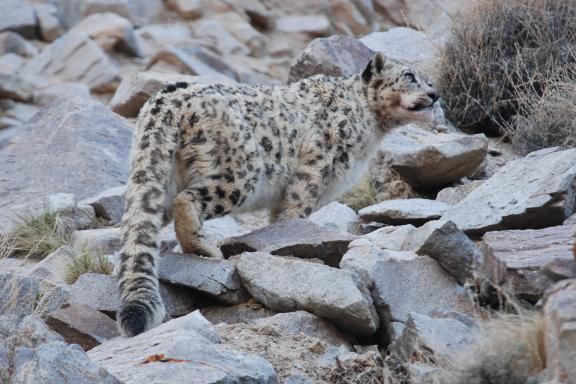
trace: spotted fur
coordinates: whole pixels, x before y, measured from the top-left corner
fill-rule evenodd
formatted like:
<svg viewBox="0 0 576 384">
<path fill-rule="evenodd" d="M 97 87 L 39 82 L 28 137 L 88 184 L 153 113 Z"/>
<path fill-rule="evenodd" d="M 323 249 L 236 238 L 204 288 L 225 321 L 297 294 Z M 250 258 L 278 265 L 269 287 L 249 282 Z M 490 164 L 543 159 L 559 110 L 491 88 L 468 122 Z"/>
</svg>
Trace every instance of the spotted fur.
<svg viewBox="0 0 576 384">
<path fill-rule="evenodd" d="M 182 82 L 168 86 L 148 101 L 142 109 L 134 136 L 131 172 L 126 195 L 126 207 L 122 228 L 123 234 L 120 266 L 118 272 L 122 307 L 117 317 L 122 333 L 132 337 L 162 322 L 165 312 L 159 293 L 157 273 L 158 234 L 163 224 L 174 218 L 176 235 L 185 253 L 195 253 L 210 257 L 222 257 L 219 249 L 204 243 L 200 231 L 202 221 L 234 212 L 268 208 L 275 219 L 304 217 L 353 186 L 363 174 L 383 135 L 394 127 L 416 120 L 429 121 L 433 118 L 432 105 L 438 98 L 436 91 L 407 66 L 387 62 L 382 54 L 376 54 L 361 74 L 340 78 L 317 76 L 284 86 L 210 85 L 193 85 Z"/>
</svg>

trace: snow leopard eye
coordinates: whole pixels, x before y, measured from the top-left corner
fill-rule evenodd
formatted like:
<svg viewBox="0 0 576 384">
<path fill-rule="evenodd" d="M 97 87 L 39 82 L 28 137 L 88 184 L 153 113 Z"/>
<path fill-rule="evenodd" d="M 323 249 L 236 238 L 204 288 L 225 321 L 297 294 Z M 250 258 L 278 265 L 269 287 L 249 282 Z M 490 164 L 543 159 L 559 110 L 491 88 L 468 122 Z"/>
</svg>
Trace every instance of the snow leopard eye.
<svg viewBox="0 0 576 384">
<path fill-rule="evenodd" d="M 406 79 L 411 82 L 414 83 L 416 82 L 416 79 L 414 74 L 410 72 L 404 74 L 405 79 Z"/>
</svg>

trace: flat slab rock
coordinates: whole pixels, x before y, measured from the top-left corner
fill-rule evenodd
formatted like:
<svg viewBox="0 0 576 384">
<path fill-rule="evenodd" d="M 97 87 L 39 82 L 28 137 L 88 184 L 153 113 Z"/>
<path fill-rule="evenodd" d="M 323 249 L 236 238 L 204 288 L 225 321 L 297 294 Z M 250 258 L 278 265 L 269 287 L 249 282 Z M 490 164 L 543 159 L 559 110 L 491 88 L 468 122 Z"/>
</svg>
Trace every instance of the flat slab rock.
<svg viewBox="0 0 576 384">
<path fill-rule="evenodd" d="M 459 229 L 472 236 L 479 236 L 486 232 L 508 229 L 520 229 L 541 228 L 559 225 L 574 212 L 574 181 L 576 177 L 576 149 L 562 150 L 558 148 L 549 148 L 530 153 L 525 157 L 509 162 L 496 173 L 457 204 L 447 210 L 441 219 L 453 221 Z"/>
<path fill-rule="evenodd" d="M 378 327 L 379 321 L 367 288 L 358 276 L 354 272 L 329 267 L 321 264 L 275 256 L 262 252 L 246 253 L 235 257 L 238 271 L 245 286 L 254 298 L 269 308 L 282 312 L 304 310 L 328 320 L 343 331 L 359 335 L 369 335 L 374 333 Z"/>
<path fill-rule="evenodd" d="M 69 384 L 123 384 L 105 370 L 90 360 L 78 345 L 68 345 L 61 336 L 50 330 L 42 320 L 36 315 L 26 316 L 0 316 L 0 382 L 8 384 Z"/>
<path fill-rule="evenodd" d="M 554 267 L 558 262 L 575 263 L 572 249 L 574 242 L 573 229 L 571 225 L 565 225 L 535 230 L 514 230 L 491 232 L 485 233 L 480 247 L 484 255 L 484 260 L 482 269 L 489 280 L 516 295 L 535 302 L 541 297 L 545 290 L 555 282 L 554 275 L 549 275 L 555 271 Z"/>
<path fill-rule="evenodd" d="M 188 315 L 172 320 L 135 337 L 130 338 L 120 337 L 109 341 L 89 351 L 88 356 L 126 384 L 140 384 L 144 382 L 149 384 L 182 383 L 204 384 L 237 383 L 271 384 L 276 383 L 276 374 L 272 366 L 262 357 L 247 355 L 237 351 L 225 350 L 219 343 L 219 338 L 212 324 L 197 311 Z"/>
<path fill-rule="evenodd" d="M 39 315 L 44 315 L 58 309 L 67 302 L 70 294 L 69 286 L 56 284 L 44 279 L 36 277 L 19 275 L 11 273 L 0 273 L 0 315 L 28 315 L 33 313 Z"/>
<path fill-rule="evenodd" d="M 398 199 L 396 200 L 389 200 L 363 208 L 358 212 L 360 219 L 366 222 L 374 221 L 386 224 L 395 225 L 404 225 L 406 224 L 421 225 L 429 221 L 439 219 L 448 210 L 449 205 L 445 203 L 433 200 L 425 199 Z"/>
<path fill-rule="evenodd" d="M 316 258 L 332 266 L 337 266 L 342 256 L 346 252 L 349 243 L 358 237 L 347 232 L 332 230 L 313 223 L 305 219 L 292 219 L 278 222 L 245 235 L 227 239 L 222 242 L 221 247 L 223 254 L 227 257 L 245 252 L 251 252 L 255 251 L 268 252 L 274 255 L 288 255 L 301 258 Z"/>
</svg>

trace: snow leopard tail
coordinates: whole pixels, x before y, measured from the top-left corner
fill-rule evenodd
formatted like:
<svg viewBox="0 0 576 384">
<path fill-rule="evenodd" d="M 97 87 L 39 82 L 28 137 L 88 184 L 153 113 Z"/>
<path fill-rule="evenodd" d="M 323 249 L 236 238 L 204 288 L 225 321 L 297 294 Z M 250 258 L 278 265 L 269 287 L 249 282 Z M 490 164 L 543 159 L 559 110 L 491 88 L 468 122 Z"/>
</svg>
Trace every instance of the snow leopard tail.
<svg viewBox="0 0 576 384">
<path fill-rule="evenodd" d="M 166 211 L 166 201 L 173 196 L 168 196 L 167 187 L 174 164 L 175 152 L 178 146 L 180 118 L 172 107 L 171 94 L 179 88 L 186 88 L 188 83 L 177 83 L 167 87 L 146 103 L 140 114 L 134 136 L 132 154 L 131 169 L 125 196 L 125 210 L 122 222 L 122 242 L 119 267 L 117 271 L 121 307 L 117 316 L 118 327 L 125 336 L 135 336 L 158 325 L 164 320 L 165 311 L 159 291 L 157 267 L 159 248 L 158 235 L 164 222 Z"/>
</svg>

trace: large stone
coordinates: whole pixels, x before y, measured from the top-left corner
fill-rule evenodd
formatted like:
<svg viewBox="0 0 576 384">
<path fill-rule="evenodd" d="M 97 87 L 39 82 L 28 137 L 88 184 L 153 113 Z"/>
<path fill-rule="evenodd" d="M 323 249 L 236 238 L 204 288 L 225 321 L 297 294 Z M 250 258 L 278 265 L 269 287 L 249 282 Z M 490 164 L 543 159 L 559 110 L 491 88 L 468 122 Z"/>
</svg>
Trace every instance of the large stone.
<svg viewBox="0 0 576 384">
<path fill-rule="evenodd" d="M 340 265 L 344 269 L 356 272 L 366 283 L 371 289 L 373 299 L 388 337 L 394 338 L 393 322 L 406 322 L 410 312 L 415 311 L 428 315 L 441 315 L 453 313 L 474 313 L 476 306 L 463 288 L 441 268 L 436 261 L 426 256 L 420 256 L 412 252 L 386 250 L 382 250 L 374 246 L 358 246 L 350 249 L 343 258 Z"/>
<path fill-rule="evenodd" d="M 31 57 L 37 54 L 38 50 L 33 44 L 29 42 L 17 33 L 9 31 L 0 33 L 0 56 L 1 56 L 7 53 L 13 53 L 22 56 L 27 57 Z"/>
<path fill-rule="evenodd" d="M 458 203 L 462 200 L 475 189 L 481 185 L 485 180 L 474 180 L 468 182 L 464 184 L 453 187 L 449 187 L 445 188 L 437 193 L 436 200 L 444 202 L 451 205 L 454 205 Z"/>
<path fill-rule="evenodd" d="M 47 280 L 29 276 L 25 276 L 9 273 L 0 273 L 0 315 L 26 315 L 31 314 L 44 315 L 58 309 L 68 301 L 70 291 L 68 286 L 55 284 Z"/>
<path fill-rule="evenodd" d="M 292 15 L 282 16 L 276 19 L 275 28 L 278 31 L 284 33 L 305 33 L 315 37 L 331 35 L 332 27 L 330 21 L 327 16 L 320 14 L 317 15 Z"/>
<path fill-rule="evenodd" d="M 89 357 L 112 373 L 126 384 L 139 384 L 143 382 L 154 384 L 173 382 L 191 382 L 199 384 L 234 383 L 276 384 L 276 374 L 271 365 L 261 357 L 246 355 L 233 350 L 226 351 L 219 343 L 219 338 L 211 324 L 197 311 L 186 316 L 172 320 L 138 336 L 130 338 L 116 338 L 97 347 L 88 352 Z"/>
<path fill-rule="evenodd" d="M 563 220 L 574 212 L 574 181 L 576 177 L 576 149 L 562 150 L 558 148 L 548 148 L 530 154 L 523 158 L 509 162 L 493 176 L 471 192 L 468 196 L 447 211 L 441 219 L 453 221 L 461 230 L 470 235 L 478 236 L 488 231 L 507 229 L 542 228 L 561 224 Z"/>
<path fill-rule="evenodd" d="M 22 75 L 31 77 L 40 76 L 47 78 L 46 86 L 66 82 L 80 82 L 88 85 L 92 91 L 109 91 L 115 88 L 120 79 L 118 69 L 93 39 L 82 31 L 70 31 L 46 47 L 37 55 L 26 63 L 22 70 Z"/>
<path fill-rule="evenodd" d="M 58 100 L 63 100 L 68 98 L 83 99 L 90 99 L 91 97 L 90 89 L 87 85 L 80 83 L 64 83 L 51 86 L 35 91 L 33 95 L 33 99 L 34 103 L 42 106 L 46 106 Z"/>
<path fill-rule="evenodd" d="M 361 1 L 337 0 L 331 0 L 331 18 L 339 31 L 351 35 L 360 35 L 368 33 L 372 31 L 372 25 L 373 8 L 371 13 L 366 9 L 362 9 L 369 12 L 361 12 L 357 5 L 361 5 Z"/>
<path fill-rule="evenodd" d="M 546 293 L 544 308 L 544 316 L 546 359 L 546 366 L 553 377 L 554 383 L 565 384 L 576 382 L 576 367 L 573 362 L 576 361 L 576 279 L 559 282 Z"/>
<path fill-rule="evenodd" d="M 346 231 L 352 233 L 358 233 L 360 225 L 358 216 L 354 210 L 343 204 L 336 202 L 331 202 L 310 215 L 307 220 L 330 229 Z"/>
<path fill-rule="evenodd" d="M 373 51 L 357 40 L 351 37 L 336 35 L 328 38 L 318 38 L 312 41 L 299 55 L 290 69 L 289 77 L 289 81 L 297 81 L 307 77 L 319 74 L 323 74 L 331 76 L 345 76 L 361 72 L 365 67 L 373 54 Z"/>
<path fill-rule="evenodd" d="M 293 219 L 280 221 L 242 236 L 230 238 L 224 241 L 221 246 L 221 250 L 226 257 L 246 252 L 259 251 L 268 252 L 274 255 L 291 256 L 303 258 L 317 258 L 332 266 L 337 266 L 342 256 L 346 252 L 349 242 L 358 237 L 345 232 L 331 230 L 313 223 L 305 219 Z"/>
<path fill-rule="evenodd" d="M 72 250 L 68 245 L 64 245 L 44 258 L 33 267 L 26 274 L 30 276 L 39 277 L 50 281 L 57 284 L 66 284 L 66 273 L 68 265 L 72 262 L 74 255 Z"/>
<path fill-rule="evenodd" d="M 352 272 L 333 268 L 315 263 L 273 256 L 263 252 L 245 253 L 237 257 L 237 269 L 246 288 L 257 300 L 272 309 L 283 312 L 298 310 L 305 310 L 328 320 L 342 330 L 356 335 L 369 335 L 375 332 L 379 324 L 379 319 L 375 312 L 369 292 L 363 282 Z"/>
<path fill-rule="evenodd" d="M 87 252 L 93 255 L 106 255 L 111 254 L 120 249 L 121 243 L 121 232 L 120 228 L 112 227 L 105 227 L 107 228 L 102 228 L 78 231 L 75 231 L 72 236 L 72 247 L 77 254 Z"/>
<path fill-rule="evenodd" d="M 373 221 L 394 225 L 402 225 L 406 224 L 421 225 L 432 220 L 438 219 L 446 212 L 449 207 L 446 203 L 427 199 L 400 199 L 396 200 L 389 200 L 370 206 L 363 208 L 358 212 L 360 219 L 366 222 Z"/>
<path fill-rule="evenodd" d="M 0 13 L 0 32 L 7 31 L 11 31 L 16 32 L 29 39 L 37 38 L 36 30 L 37 26 L 36 14 L 33 5 L 27 1 L 13 0 L 3 0 L 2 4 L 3 12 Z"/>
<path fill-rule="evenodd" d="M 52 4 L 41 4 L 34 4 L 40 38 L 46 42 L 52 42 L 62 35 L 64 30 L 58 15 L 58 8 Z"/>
<path fill-rule="evenodd" d="M 536 230 L 514 230 L 485 233 L 480 247 L 484 255 L 484 263 L 482 269 L 488 281 L 513 294 L 525 299 L 535 302 L 540 298 L 546 288 L 552 285 L 555 281 L 543 268 L 553 262 L 558 261 L 574 262 L 574 256 L 572 252 L 574 241 L 572 226 L 559 226 Z"/>
<path fill-rule="evenodd" d="M 154 72 L 136 72 L 123 78 L 110 103 L 113 111 L 126 117 L 136 117 L 140 109 L 149 98 L 157 92 L 169 84 L 181 81 L 197 84 L 233 83 L 234 81 L 222 75 L 214 76 L 192 76 L 177 74 Z"/>
<path fill-rule="evenodd" d="M 41 319 L 33 314 L 25 317 L 19 316 L 0 316 L 0 382 L 10 384 L 118 384 L 122 383 L 89 359 L 81 348 L 77 345 L 69 345 L 65 343 L 61 336 L 51 331 Z"/>
<path fill-rule="evenodd" d="M 202 315 L 208 319 L 211 323 L 216 324 L 224 323 L 228 324 L 245 323 L 258 319 L 275 315 L 277 312 L 267 308 L 258 303 L 248 302 L 233 306 L 223 306 L 209 307 L 201 309 Z"/>
<path fill-rule="evenodd" d="M 398 340 L 391 346 L 391 353 L 394 358 L 404 363 L 412 363 L 426 359 L 439 363 L 453 361 L 455 357 L 462 353 L 473 340 L 472 329 L 463 323 L 457 320 L 449 318 L 434 318 L 415 312 L 410 312 L 406 326 Z"/>
<path fill-rule="evenodd" d="M 198 38 L 221 55 L 231 54 L 250 55 L 250 49 L 240 41 L 221 23 L 212 19 L 203 19 L 192 24 L 191 28 L 194 36 Z"/>
<path fill-rule="evenodd" d="M 201 17 L 203 13 L 202 1 L 198 0 L 167 0 L 167 5 L 181 16 L 186 19 L 195 19 Z"/>
<path fill-rule="evenodd" d="M 264 35 L 253 27 L 246 19 L 235 12 L 226 12 L 214 16 L 213 19 L 218 21 L 239 41 L 250 49 L 252 56 L 260 58 L 266 54 L 266 39 Z"/>
<path fill-rule="evenodd" d="M 223 241 L 224 239 L 235 236 L 240 236 L 249 233 L 249 230 L 243 227 L 240 222 L 231 216 L 225 216 L 207 220 L 202 223 L 202 231 L 204 238 L 208 243 L 216 245 Z"/>
<path fill-rule="evenodd" d="M 87 306 L 108 314 L 113 315 L 119 310 L 121 303 L 118 295 L 117 280 L 115 276 L 90 273 L 80 276 L 76 283 L 71 287 L 69 303 L 72 304 Z M 165 283 L 160 283 L 160 293 L 167 311 L 172 316 L 181 316 L 189 313 L 195 309 L 198 301 L 193 292 Z"/>
<path fill-rule="evenodd" d="M 22 77 L 18 74 L 14 75 L 0 73 L 0 98 L 7 98 L 20 101 L 30 101 L 32 97 L 35 87 L 32 81 L 24 77 Z"/>
<path fill-rule="evenodd" d="M 413 234 L 408 247 L 413 251 L 421 255 L 427 255 L 434 259 L 457 281 L 462 284 L 473 277 L 473 273 L 480 264 L 482 260 L 482 254 L 473 241 L 468 238 L 463 232 L 459 230 L 453 222 L 440 220 L 428 222 L 416 230 Z"/>
<path fill-rule="evenodd" d="M 121 222 L 124 210 L 124 195 L 126 187 L 123 185 L 121 186 L 113 187 L 106 190 L 93 197 L 84 200 L 80 203 L 87 205 L 91 205 L 94 209 L 97 217 L 105 219 L 111 224 L 118 224 Z"/>
<path fill-rule="evenodd" d="M 8 225 L 7 221 L 11 216 L 11 211 L 56 192 L 74 193 L 79 200 L 93 195 L 95 191 L 100 191 L 124 182 L 128 175 L 129 158 L 132 129 L 127 123 L 98 102 L 82 99 L 71 99 L 63 103 L 52 104 L 41 111 L 27 124 L 19 128 L 10 145 L 0 148 L 0 160 L 3 176 L 0 181 L 0 207 L 3 213 L 0 223 L 0 229 Z M 29 162 L 32 157 L 35 161 Z"/>
<path fill-rule="evenodd" d="M 162 0 L 51 0 L 59 9 L 64 25 L 69 29 L 91 14 L 111 12 L 128 19 L 136 26 L 141 26 L 149 24 L 163 14 L 163 4 Z"/>
<path fill-rule="evenodd" d="M 53 330 L 63 336 L 66 342 L 70 344 L 77 344 L 87 351 L 104 342 L 120 335 L 116 322 L 106 315 L 90 307 L 78 305 L 71 305 L 55 311 L 49 314 L 46 319 L 46 324 Z"/>
<path fill-rule="evenodd" d="M 434 188 L 448 185 L 464 177 L 474 174 L 488 153 L 488 140 L 483 134 L 469 135 L 446 133 L 434 133 L 420 128 L 414 125 L 408 125 L 393 131 L 384 138 L 380 148 L 393 170 L 412 186 L 428 188 Z"/>
<path fill-rule="evenodd" d="M 101 47 L 105 52 L 110 52 L 115 49 L 135 56 L 141 56 L 141 51 L 134 30 L 133 24 L 127 19 L 112 13 L 96 13 L 88 16 L 79 23 L 72 29 L 73 33 L 77 33 L 81 32 L 85 33 Z"/>
<path fill-rule="evenodd" d="M 161 254 L 158 266 L 158 275 L 160 280 L 176 285 L 194 289 L 207 294 L 226 304 L 236 304 L 247 301 L 249 297 L 248 293 L 243 289 L 242 283 L 234 265 L 231 261 L 214 259 L 188 254 L 165 252 Z"/>
<path fill-rule="evenodd" d="M 362 236 L 362 239 L 350 243 L 350 247 L 354 246 L 354 244 L 364 244 L 359 241 L 366 241 L 366 240 L 380 248 L 400 251 L 411 250 L 409 245 L 412 237 L 417 228 L 408 223 L 407 225 L 397 226 L 386 226 Z"/>
</svg>

